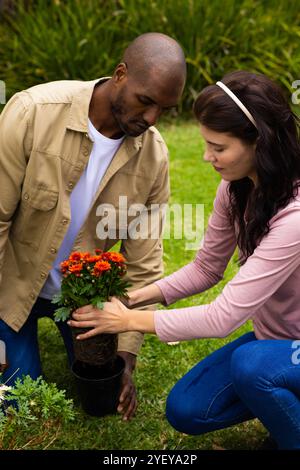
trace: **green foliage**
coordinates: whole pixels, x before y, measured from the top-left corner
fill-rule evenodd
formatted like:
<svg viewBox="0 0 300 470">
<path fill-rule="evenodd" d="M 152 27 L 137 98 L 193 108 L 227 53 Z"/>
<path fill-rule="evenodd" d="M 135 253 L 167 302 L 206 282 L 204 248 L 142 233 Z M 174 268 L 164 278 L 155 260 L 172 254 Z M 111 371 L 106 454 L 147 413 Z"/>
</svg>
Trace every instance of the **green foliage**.
<svg viewBox="0 0 300 470">
<path fill-rule="evenodd" d="M 60 321 L 64 322 L 65 321 L 69 318 L 72 311 L 71 307 L 59 307 L 55 312 L 55 321 Z"/>
<path fill-rule="evenodd" d="M 222 0 L 162 0 L 158 2 L 154 0 L 48 0 L 26 1 L 26 6 L 21 1 L 15 2 L 14 12 L 7 15 L 0 25 L 1 46 L 0 51 L 0 76 L 6 83 L 9 96 L 15 92 L 38 83 L 62 79 L 90 79 L 111 74 L 114 68 L 121 58 L 123 50 L 134 37 L 147 31 L 157 31 L 171 35 L 181 43 L 186 54 L 188 66 L 188 80 L 183 99 L 184 108 L 190 110 L 194 96 L 206 85 L 212 83 L 228 72 L 237 69 L 244 69 L 264 73 L 282 84 L 290 91 L 292 81 L 299 79 L 300 61 L 300 13 L 298 0 Z"/>
<path fill-rule="evenodd" d="M 40 377 L 36 380 L 31 379 L 29 376 L 25 376 L 22 381 L 17 379 L 15 386 L 5 393 L 5 408 L 0 411 L 0 449 L 17 449 L 24 448 L 30 445 L 31 448 L 51 445 L 58 436 L 62 426 L 75 419 L 75 413 L 73 407 L 73 400 L 65 398 L 65 390 L 59 390 L 55 384 L 51 383 L 47 383 Z"/>
<path fill-rule="evenodd" d="M 99 296 L 92 298 L 91 304 L 95 307 L 101 310 L 102 309 L 103 309 L 104 304 L 103 299 Z"/>
</svg>

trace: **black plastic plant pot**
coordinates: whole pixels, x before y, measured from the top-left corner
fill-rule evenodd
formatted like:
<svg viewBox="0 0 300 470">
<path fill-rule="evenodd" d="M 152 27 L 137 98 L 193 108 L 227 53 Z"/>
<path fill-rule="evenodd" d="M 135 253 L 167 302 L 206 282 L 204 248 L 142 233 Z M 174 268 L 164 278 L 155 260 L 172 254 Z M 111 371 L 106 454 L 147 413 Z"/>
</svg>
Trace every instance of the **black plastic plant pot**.
<svg viewBox="0 0 300 470">
<path fill-rule="evenodd" d="M 125 367 L 125 362 L 123 358 L 119 356 L 117 356 L 113 367 L 98 367 L 90 366 L 80 361 L 76 360 L 71 367 L 72 372 L 75 378 L 82 408 L 88 415 L 101 417 L 110 414 L 115 414 L 117 410 L 121 388 L 122 378 Z"/>
</svg>

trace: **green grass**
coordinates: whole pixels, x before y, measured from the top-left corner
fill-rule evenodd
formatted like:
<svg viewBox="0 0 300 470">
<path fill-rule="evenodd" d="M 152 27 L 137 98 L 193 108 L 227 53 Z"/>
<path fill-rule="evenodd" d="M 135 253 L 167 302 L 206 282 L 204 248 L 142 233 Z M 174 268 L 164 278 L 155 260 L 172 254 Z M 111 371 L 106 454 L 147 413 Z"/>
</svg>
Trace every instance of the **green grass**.
<svg viewBox="0 0 300 470">
<path fill-rule="evenodd" d="M 135 418 L 130 423 L 122 422 L 119 415 L 106 417 L 101 419 L 89 417 L 80 411 L 74 385 L 66 364 L 66 354 L 60 337 L 54 324 L 48 319 L 41 319 L 39 335 L 43 365 L 47 380 L 56 382 L 58 386 L 67 390 L 67 396 L 73 397 L 78 408 L 79 415 L 73 423 L 65 426 L 60 436 L 49 448 L 56 449 L 216 449 L 222 448 L 231 449 L 255 449 L 267 432 L 257 419 L 223 430 L 197 437 L 185 435 L 177 432 L 169 425 L 164 416 L 166 400 L 168 393 L 177 380 L 181 377 L 194 365 L 215 350 L 251 329 L 249 321 L 229 337 L 222 339 L 205 339 L 187 342 L 172 346 L 162 343 L 154 335 L 147 335 L 139 357 L 135 377 L 138 393 L 139 407 Z M 203 147 L 197 126 L 192 123 L 179 123 L 175 125 L 162 125 L 161 131 L 169 147 L 171 164 L 170 168 L 172 193 L 171 202 L 182 203 L 205 204 L 205 216 L 206 222 L 211 210 L 215 192 L 220 177 L 206 164 L 202 161 Z M 193 259 L 195 252 L 184 250 L 184 241 L 176 240 L 165 240 L 165 272 L 169 273 Z M 219 294 L 225 284 L 235 273 L 237 269 L 235 256 L 228 267 L 223 281 L 207 292 L 179 302 L 175 306 L 187 306 L 210 302 Z"/>
</svg>

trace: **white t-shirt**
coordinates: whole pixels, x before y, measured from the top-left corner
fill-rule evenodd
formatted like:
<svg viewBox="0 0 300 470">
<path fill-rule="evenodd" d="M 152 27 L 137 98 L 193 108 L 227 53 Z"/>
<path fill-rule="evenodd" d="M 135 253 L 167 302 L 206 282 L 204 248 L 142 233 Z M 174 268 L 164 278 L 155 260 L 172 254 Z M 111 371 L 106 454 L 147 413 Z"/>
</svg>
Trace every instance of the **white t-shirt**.
<svg viewBox="0 0 300 470">
<path fill-rule="evenodd" d="M 61 280 L 60 263 L 69 257 L 77 235 L 87 216 L 94 199 L 95 195 L 103 177 L 115 154 L 122 142 L 124 138 L 116 139 L 109 138 L 101 134 L 93 125 L 89 119 L 88 121 L 89 135 L 92 141 L 94 142 L 87 166 L 86 167 L 70 196 L 71 221 L 67 232 L 58 252 L 56 259 L 45 283 L 39 295 L 41 297 L 50 299 L 60 290 Z"/>
</svg>

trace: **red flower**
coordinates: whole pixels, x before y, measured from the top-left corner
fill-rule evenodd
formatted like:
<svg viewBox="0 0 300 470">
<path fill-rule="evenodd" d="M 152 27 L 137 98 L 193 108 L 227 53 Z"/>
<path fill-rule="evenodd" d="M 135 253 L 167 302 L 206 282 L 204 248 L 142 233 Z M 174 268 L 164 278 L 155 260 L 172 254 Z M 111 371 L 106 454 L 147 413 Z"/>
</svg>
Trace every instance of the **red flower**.
<svg viewBox="0 0 300 470">
<path fill-rule="evenodd" d="M 73 273 L 77 274 L 81 272 L 83 268 L 83 264 L 81 263 L 77 264 L 75 264 L 69 267 L 69 271 L 72 273 Z"/>
<path fill-rule="evenodd" d="M 102 258 L 105 260 L 110 261 L 121 264 L 125 262 L 125 260 L 122 254 L 115 252 L 105 252 L 104 254 L 103 252 Z"/>
<path fill-rule="evenodd" d="M 82 252 L 81 255 L 81 260 L 86 261 L 87 261 L 90 256 L 91 256 L 90 252 Z"/>
<path fill-rule="evenodd" d="M 120 264 L 125 262 L 125 260 L 122 254 L 114 252 L 111 252 L 110 255 L 110 260 L 117 263 L 121 263 Z"/>
<path fill-rule="evenodd" d="M 85 261 L 88 263 L 95 263 L 102 260 L 102 257 L 100 256 L 94 256 L 92 255 L 88 257 L 88 259 L 87 257 Z"/>
<path fill-rule="evenodd" d="M 98 277 L 99 276 L 103 273 L 101 272 L 107 271 L 111 269 L 110 263 L 109 263 L 106 261 L 98 261 L 95 265 L 92 273 L 93 275 Z"/>
<path fill-rule="evenodd" d="M 80 261 L 81 259 L 81 255 L 83 255 L 79 252 L 75 252 L 71 253 L 71 254 L 69 258 L 69 261 Z"/>
<path fill-rule="evenodd" d="M 60 263 L 60 267 L 61 271 L 63 274 L 66 273 L 69 267 L 69 261 L 66 260 Z"/>
</svg>

